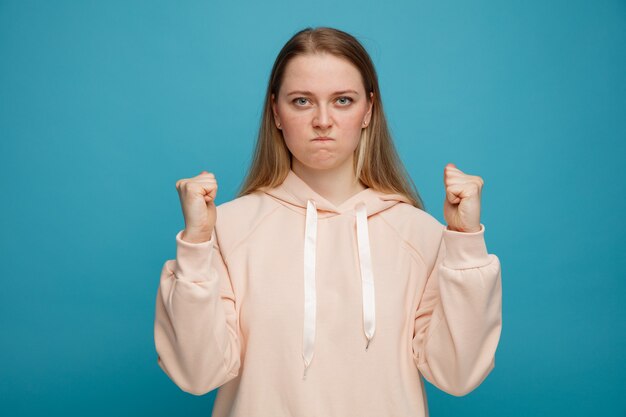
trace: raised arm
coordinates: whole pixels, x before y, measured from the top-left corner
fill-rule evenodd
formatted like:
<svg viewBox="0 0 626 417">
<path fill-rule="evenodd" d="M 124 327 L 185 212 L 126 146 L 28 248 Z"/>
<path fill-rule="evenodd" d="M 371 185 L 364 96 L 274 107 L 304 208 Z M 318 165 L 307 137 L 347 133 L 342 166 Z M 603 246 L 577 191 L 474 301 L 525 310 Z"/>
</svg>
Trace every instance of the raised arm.
<svg viewBox="0 0 626 417">
<path fill-rule="evenodd" d="M 501 333 L 502 321 L 501 266 L 498 258 L 492 254 L 488 254 L 484 238 L 485 227 L 480 221 L 481 195 L 484 182 L 481 177 L 464 173 L 453 164 L 447 164 L 444 170 L 445 199 L 444 204 L 444 216 L 448 225 L 441 231 L 438 251 L 416 312 L 413 342 L 413 352 L 416 365 L 426 379 L 445 392 L 458 396 L 465 395 L 477 387 L 495 366 L 495 353 Z"/>
<path fill-rule="evenodd" d="M 180 179 L 176 183 L 186 227 L 176 234 L 176 259 L 166 261 L 162 269 L 156 301 L 154 336 L 159 366 L 183 391 L 198 395 L 209 392 L 237 376 L 239 371 L 241 346 L 235 297 L 229 274 L 218 244 L 219 238 L 216 227 L 217 215 L 215 200 L 218 186 L 214 174 L 204 171 L 197 176 L 187 179 Z"/>
</svg>

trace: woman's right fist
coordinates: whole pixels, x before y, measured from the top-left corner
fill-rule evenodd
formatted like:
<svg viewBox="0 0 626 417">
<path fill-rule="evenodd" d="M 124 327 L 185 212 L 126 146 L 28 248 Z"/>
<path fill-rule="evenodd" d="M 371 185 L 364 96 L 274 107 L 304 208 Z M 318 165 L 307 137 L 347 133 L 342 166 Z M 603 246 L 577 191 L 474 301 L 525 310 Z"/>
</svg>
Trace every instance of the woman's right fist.
<svg viewBox="0 0 626 417">
<path fill-rule="evenodd" d="M 178 192 L 185 223 L 185 229 L 182 235 L 183 240 L 195 243 L 204 242 L 210 240 L 216 221 L 216 207 L 214 202 L 216 195 L 218 186 L 214 175 L 203 170 L 202 173 L 195 177 L 187 179 L 181 179 L 176 182 L 176 188 Z"/>
</svg>

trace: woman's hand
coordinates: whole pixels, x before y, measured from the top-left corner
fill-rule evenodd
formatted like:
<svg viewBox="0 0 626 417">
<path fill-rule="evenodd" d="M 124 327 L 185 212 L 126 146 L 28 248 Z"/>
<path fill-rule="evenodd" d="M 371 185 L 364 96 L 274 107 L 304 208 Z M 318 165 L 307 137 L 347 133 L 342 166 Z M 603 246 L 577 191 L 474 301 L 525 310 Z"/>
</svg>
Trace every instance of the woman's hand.
<svg viewBox="0 0 626 417">
<path fill-rule="evenodd" d="M 203 171 L 198 176 L 188 179 L 181 179 L 176 182 L 176 188 L 178 192 L 184 217 L 185 225 L 185 229 L 181 237 L 183 240 L 195 243 L 200 243 L 210 240 L 216 221 L 216 207 L 214 201 L 218 187 L 214 174 Z"/>
<path fill-rule="evenodd" d="M 444 203 L 444 217 L 448 225 L 449 230 L 464 232 L 476 232 L 481 230 L 480 221 L 480 204 L 481 192 L 484 182 L 481 177 L 465 174 L 453 164 L 449 162 L 444 169 L 444 180 L 446 197 Z"/>
</svg>

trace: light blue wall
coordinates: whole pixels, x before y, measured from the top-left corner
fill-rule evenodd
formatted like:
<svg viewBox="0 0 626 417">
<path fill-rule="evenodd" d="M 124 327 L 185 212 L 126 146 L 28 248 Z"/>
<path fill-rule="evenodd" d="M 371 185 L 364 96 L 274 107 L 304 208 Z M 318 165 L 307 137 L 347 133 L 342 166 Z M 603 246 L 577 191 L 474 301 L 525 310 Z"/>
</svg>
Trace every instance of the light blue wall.
<svg viewBox="0 0 626 417">
<path fill-rule="evenodd" d="M 499 255 L 503 269 L 503 331 L 494 369 L 482 386 L 461 399 L 427 386 L 431 416 L 624 416 L 626 294 L 624 161 L 626 134 L 626 3 L 622 1 L 427 1 L 386 3 L 381 1 L 254 2 L 76 1 L 0 1 L 0 124 L 1 220 L 0 359 L 0 414 L 8 416 L 209 415 L 213 396 L 195 397 L 180 391 L 157 366 L 153 340 L 154 303 L 162 262 L 175 256 L 174 234 L 184 226 L 174 181 L 206 169 L 215 173 L 220 184 L 218 204 L 234 197 L 254 144 L 267 78 L 277 52 L 291 35 L 305 26 L 333 26 L 356 35 L 369 50 L 379 73 L 383 100 L 397 145 L 430 213 L 443 222 L 443 167 L 449 162 L 484 179 L 482 216 L 489 252 Z"/>
</svg>

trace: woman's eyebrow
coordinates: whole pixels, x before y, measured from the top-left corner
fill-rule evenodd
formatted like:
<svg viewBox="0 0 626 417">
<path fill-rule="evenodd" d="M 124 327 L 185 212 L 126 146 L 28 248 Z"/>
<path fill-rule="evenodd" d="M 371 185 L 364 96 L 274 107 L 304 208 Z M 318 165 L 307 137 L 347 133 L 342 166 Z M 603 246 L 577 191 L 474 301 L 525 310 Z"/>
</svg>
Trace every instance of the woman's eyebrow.
<svg viewBox="0 0 626 417">
<path fill-rule="evenodd" d="M 293 91 L 287 94 L 287 96 L 289 96 L 295 94 L 309 95 L 313 95 L 314 94 L 309 91 L 305 91 L 297 90 L 298 91 Z M 333 93 L 333 95 L 340 94 L 353 93 L 357 95 L 358 95 L 358 92 L 354 90 L 344 90 L 340 91 L 337 91 Z"/>
</svg>

